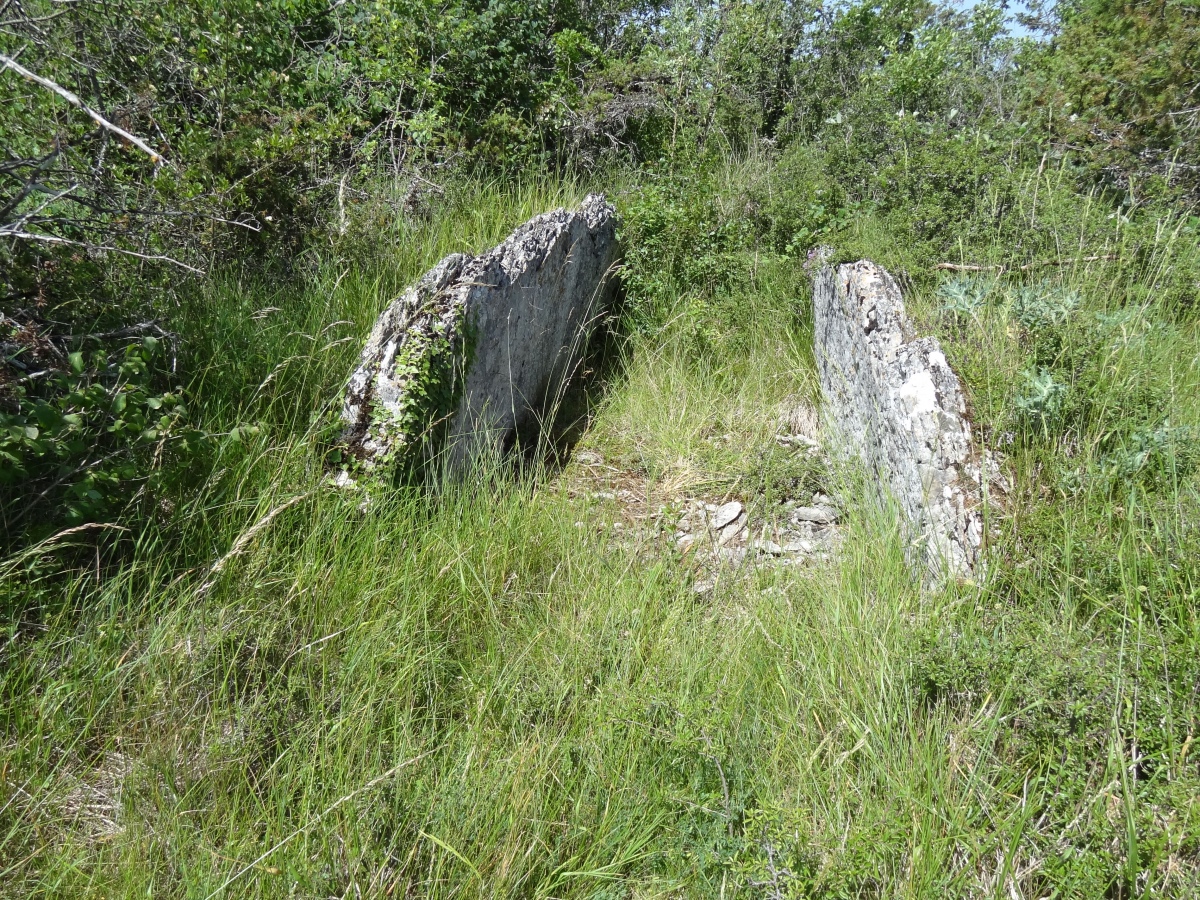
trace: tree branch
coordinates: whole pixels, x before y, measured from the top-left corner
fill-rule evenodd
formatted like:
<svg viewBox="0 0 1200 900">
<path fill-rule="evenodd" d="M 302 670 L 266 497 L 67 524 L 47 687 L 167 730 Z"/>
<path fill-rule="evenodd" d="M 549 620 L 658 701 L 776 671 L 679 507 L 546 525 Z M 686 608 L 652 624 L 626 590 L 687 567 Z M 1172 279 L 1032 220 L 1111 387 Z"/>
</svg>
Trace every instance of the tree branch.
<svg viewBox="0 0 1200 900">
<path fill-rule="evenodd" d="M 166 262 L 198 275 L 205 275 L 204 270 L 199 269 L 168 256 L 159 254 L 145 254 L 109 245 L 93 245 L 56 236 L 12 229 L 5 227 L 0 227 L 0 238 L 12 238 L 22 240 L 30 240 L 46 243 L 80 247 L 90 251 L 113 252 L 138 258 L 149 261 L 157 261 Z"/>
<path fill-rule="evenodd" d="M 78 96 L 47 78 L 40 76 L 17 63 L 14 59 L 0 52 L 0 73 L 10 68 L 23 77 L 49 90 L 84 112 L 99 125 L 131 143 L 150 156 L 155 165 L 169 164 L 167 160 L 136 136 L 113 124 L 82 102 Z"/>
<path fill-rule="evenodd" d="M 131 337 L 151 332 L 163 338 L 171 338 L 176 336 L 165 330 L 155 322 L 147 321 L 138 324 L 106 332 L 86 334 L 48 335 L 49 339 L 72 343 L 93 340 L 110 340 Z"/>
</svg>

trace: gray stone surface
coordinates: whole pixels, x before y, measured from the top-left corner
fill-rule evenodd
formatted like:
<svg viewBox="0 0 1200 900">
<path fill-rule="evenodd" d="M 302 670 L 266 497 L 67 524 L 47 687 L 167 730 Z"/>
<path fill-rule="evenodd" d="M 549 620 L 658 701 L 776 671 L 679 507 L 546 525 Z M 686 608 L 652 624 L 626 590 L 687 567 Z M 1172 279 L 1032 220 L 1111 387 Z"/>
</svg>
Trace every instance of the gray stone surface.
<svg viewBox="0 0 1200 900">
<path fill-rule="evenodd" d="M 792 520 L 799 522 L 807 522 L 822 525 L 833 524 L 837 519 L 837 513 L 833 510 L 822 507 L 802 507 L 795 508 L 792 512 Z"/>
<path fill-rule="evenodd" d="M 382 313 L 368 338 L 359 365 L 350 380 L 343 410 L 346 444 L 368 469 L 387 459 L 446 452 L 452 465 L 460 464 L 485 447 L 503 444 L 519 429 L 535 426 L 553 407 L 580 362 L 592 328 L 610 302 L 615 284 L 613 269 L 618 257 L 615 209 L 600 195 L 589 195 L 575 211 L 560 209 L 538 216 L 516 229 L 504 243 L 477 257 L 456 254 L 446 257 Z"/>
<path fill-rule="evenodd" d="M 711 527 L 719 530 L 733 522 L 742 514 L 744 507 L 738 500 L 732 500 L 722 505 L 712 514 L 712 518 L 710 522 Z"/>
<path fill-rule="evenodd" d="M 978 560 L 983 536 L 980 468 L 960 384 L 935 338 L 915 338 L 897 284 L 884 269 L 867 260 L 823 269 L 816 278 L 814 292 L 815 348 L 820 380 L 827 405 L 825 419 L 848 451 L 861 457 L 902 509 L 918 556 L 933 579 L 970 576 Z"/>
</svg>

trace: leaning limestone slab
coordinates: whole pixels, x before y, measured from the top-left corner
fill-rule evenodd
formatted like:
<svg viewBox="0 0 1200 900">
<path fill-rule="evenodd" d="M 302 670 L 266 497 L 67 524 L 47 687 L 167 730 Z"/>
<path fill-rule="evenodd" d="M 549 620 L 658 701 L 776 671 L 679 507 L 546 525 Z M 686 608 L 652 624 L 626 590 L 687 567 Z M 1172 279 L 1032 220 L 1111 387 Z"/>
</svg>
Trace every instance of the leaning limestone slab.
<svg viewBox="0 0 1200 900">
<path fill-rule="evenodd" d="M 476 258 L 457 253 L 444 258 L 384 311 L 371 332 L 348 386 L 343 412 L 346 444 L 368 469 L 390 460 L 425 461 L 436 452 L 444 452 L 453 466 L 462 463 L 483 447 L 501 444 L 548 413 L 580 362 L 591 330 L 611 300 L 617 254 L 615 209 L 600 195 L 589 195 L 576 210 L 559 209 L 537 216 L 514 231 L 502 244 Z"/>
<path fill-rule="evenodd" d="M 983 532 L 980 468 L 960 384 L 935 337 L 915 338 L 896 281 L 881 267 L 866 260 L 821 270 L 814 289 L 815 349 L 827 418 L 847 450 L 861 457 L 900 507 L 919 556 L 933 579 L 970 576 L 979 558 Z"/>
</svg>

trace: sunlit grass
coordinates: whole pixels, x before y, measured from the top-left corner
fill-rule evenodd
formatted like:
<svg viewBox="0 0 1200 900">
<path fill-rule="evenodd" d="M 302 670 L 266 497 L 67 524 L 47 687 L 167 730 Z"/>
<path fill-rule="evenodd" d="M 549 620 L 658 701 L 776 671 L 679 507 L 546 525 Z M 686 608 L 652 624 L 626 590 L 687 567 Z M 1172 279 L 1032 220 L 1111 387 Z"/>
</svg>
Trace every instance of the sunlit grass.
<svg viewBox="0 0 1200 900">
<path fill-rule="evenodd" d="M 698 595 L 691 563 L 651 528 L 633 537 L 604 527 L 604 502 L 572 489 L 573 471 L 494 465 L 473 478 L 355 494 L 324 486 L 330 422 L 363 336 L 386 301 L 446 252 L 487 248 L 532 214 L 582 197 L 584 185 L 532 182 L 459 186 L 423 220 L 403 220 L 381 199 L 354 217 L 341 244 L 303 259 L 274 285 L 226 273 L 180 311 L 189 394 L 214 448 L 115 572 L 70 551 L 72 540 L 5 565 L 6 588 L 37 599 L 8 631 L 0 675 L 0 893 L 8 896 L 371 897 L 1095 896 L 1148 890 L 1188 897 L 1197 873 L 1195 730 L 1197 501 L 1194 474 L 1155 483 L 1108 479 L 1105 468 L 1128 443 L 1123 421 L 1200 423 L 1195 324 L 1152 298 L 1190 253 L 1167 226 L 1138 270 L 1056 266 L 1051 277 L 1083 298 L 1048 364 L 1072 383 L 1074 418 L 1049 437 L 1013 418 L 1031 343 L 1005 314 L 962 323 L 941 314 L 933 275 L 913 277 L 912 306 L 922 326 L 940 333 L 972 396 L 982 439 L 1003 450 L 1012 484 L 981 582 L 924 594 L 904 563 L 903 535 L 854 471 L 804 469 L 773 439 L 788 403 L 816 400 L 804 276 L 793 259 L 744 253 L 733 290 L 683 295 L 667 324 L 625 338 L 582 442 L 667 496 L 730 495 L 766 502 L 815 477 L 847 510 L 841 553 L 805 572 L 748 564 Z M 735 212 L 769 163 L 751 157 L 721 171 L 720 204 Z M 905 236 L 866 220 L 853 233 L 894 267 Z M 1130 321 L 1097 339 L 1093 317 L 1125 308 Z"/>
</svg>

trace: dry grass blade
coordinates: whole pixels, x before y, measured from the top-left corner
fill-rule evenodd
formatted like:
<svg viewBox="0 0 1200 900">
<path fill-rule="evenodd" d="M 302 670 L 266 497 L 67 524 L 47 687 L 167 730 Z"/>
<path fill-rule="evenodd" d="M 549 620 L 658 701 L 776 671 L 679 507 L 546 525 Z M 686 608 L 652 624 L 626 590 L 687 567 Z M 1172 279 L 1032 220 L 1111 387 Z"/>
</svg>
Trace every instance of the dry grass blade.
<svg viewBox="0 0 1200 900">
<path fill-rule="evenodd" d="M 311 490 L 293 497 L 271 510 L 239 537 L 228 552 L 215 562 L 208 572 L 206 580 L 197 591 L 197 597 L 203 597 L 215 584 L 217 579 L 227 564 L 243 552 L 255 538 L 279 515 L 288 509 L 313 495 L 316 492 Z"/>
<path fill-rule="evenodd" d="M 435 748 L 399 763 L 353 791 L 339 798 L 299 828 L 296 829 L 259 856 L 239 870 L 216 889 L 206 896 L 204 900 L 209 900 L 226 891 L 229 887 L 263 862 L 274 853 L 321 822 L 324 818 L 344 804 L 391 778 L 405 768 L 418 762 L 436 752 L 440 748 Z"/>
</svg>

